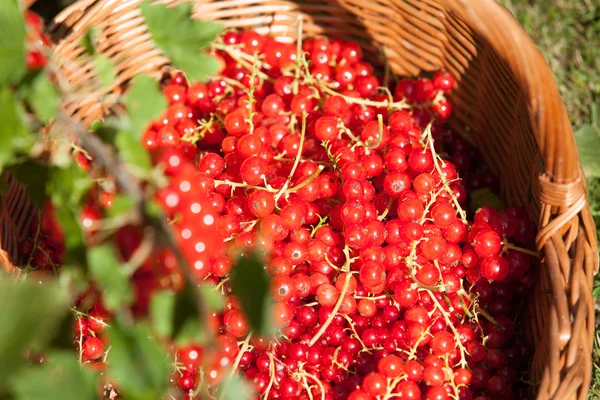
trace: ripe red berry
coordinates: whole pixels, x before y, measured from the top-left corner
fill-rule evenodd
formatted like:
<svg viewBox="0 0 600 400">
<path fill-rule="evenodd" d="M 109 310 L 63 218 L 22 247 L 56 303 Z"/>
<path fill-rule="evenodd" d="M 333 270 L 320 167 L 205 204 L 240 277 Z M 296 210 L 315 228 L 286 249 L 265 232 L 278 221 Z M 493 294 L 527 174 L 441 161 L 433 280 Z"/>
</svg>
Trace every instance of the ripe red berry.
<svg viewBox="0 0 600 400">
<path fill-rule="evenodd" d="M 445 92 L 449 92 L 453 89 L 455 85 L 455 81 L 453 76 L 448 72 L 444 72 L 440 71 L 435 74 L 433 78 L 433 85 L 435 89 Z"/>
<path fill-rule="evenodd" d="M 82 345 L 82 356 L 84 360 L 90 361 L 99 359 L 103 355 L 104 351 L 104 344 L 100 338 L 94 337 L 90 337 L 85 339 Z"/>
<path fill-rule="evenodd" d="M 394 355 L 387 355 L 381 359 L 378 363 L 378 371 L 388 378 L 395 378 L 399 376 L 404 372 L 402 359 Z"/>
<path fill-rule="evenodd" d="M 247 199 L 247 207 L 250 212 L 253 215 L 260 218 L 265 217 L 271 214 L 275 207 L 275 201 L 271 193 L 261 190 L 256 190 L 249 195 Z"/>
<path fill-rule="evenodd" d="M 476 252 L 480 257 L 487 258 L 497 255 L 501 251 L 502 242 L 500 237 L 497 233 L 490 229 L 479 231 L 474 238 L 473 245 Z"/>
<path fill-rule="evenodd" d="M 366 391 L 373 396 L 380 396 L 385 394 L 387 390 L 387 381 L 384 375 L 377 373 L 371 373 L 364 378 L 363 382 L 363 386 Z"/>
<path fill-rule="evenodd" d="M 493 256 L 483 260 L 481 263 L 481 275 L 487 279 L 491 280 L 500 281 L 504 280 L 507 276 L 509 272 L 509 267 L 507 262 L 504 258 L 497 256 Z"/>
</svg>

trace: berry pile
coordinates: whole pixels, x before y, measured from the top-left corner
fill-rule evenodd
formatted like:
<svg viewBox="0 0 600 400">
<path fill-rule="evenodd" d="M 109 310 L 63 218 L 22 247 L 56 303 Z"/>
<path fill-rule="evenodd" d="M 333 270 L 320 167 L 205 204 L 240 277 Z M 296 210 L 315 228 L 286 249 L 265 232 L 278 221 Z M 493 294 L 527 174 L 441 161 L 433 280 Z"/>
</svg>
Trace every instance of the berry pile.
<svg viewBox="0 0 600 400">
<path fill-rule="evenodd" d="M 513 205 L 501 211 L 486 205 L 471 213 L 467 207 L 472 192 L 483 190 L 497 191 L 497 179 L 486 169 L 477 150 L 444 123 L 453 113 L 447 95 L 456 84 L 449 72 L 438 72 L 430 78 L 404 79 L 391 85 L 378 78 L 356 43 L 320 38 L 289 45 L 251 31 L 225 33 L 211 48 L 222 64 L 221 72 L 207 83 L 189 83 L 181 73 L 168 78 L 161 87 L 170 105 L 161 118 L 151 123 L 143 136 L 143 144 L 152 154 L 154 163 L 163 169 L 169 183 L 154 194 L 169 219 L 191 274 L 200 282 L 209 282 L 228 295 L 224 311 L 211 316 L 219 348 L 206 350 L 196 344 L 174 349 L 176 370 L 171 380 L 185 399 L 196 399 L 202 385 L 212 388 L 233 369 L 243 373 L 261 399 L 435 399 L 486 400 L 527 397 L 527 389 L 521 378 L 532 353 L 515 321 L 534 280 L 535 252 L 531 250 L 536 229 L 523 210 Z M 251 251 L 259 252 L 271 277 L 272 317 L 281 334 L 271 341 L 254 335 L 227 280 L 237 255 Z M 136 292 L 135 315 L 146 315 L 151 294 L 162 287 L 182 291 L 184 277 L 173 252 L 160 248 L 133 276 Z M 102 307 L 101 294 L 93 288 L 80 299 L 75 335 L 82 359 L 103 366 L 102 332 L 111 315 Z M 21 251 L 34 259 L 32 266 L 46 270 L 61 260 L 47 260 L 44 240 L 60 254 L 60 244 L 53 227 L 41 223 L 41 241 L 23 243 Z M 104 187 L 95 191 L 81 219 L 92 241 L 105 209 L 111 207 L 114 193 Z M 117 243 L 125 260 L 129 259 L 141 241 L 140 229 L 127 225 L 116 231 Z M 76 156 L 82 167 L 90 169 L 89 158 L 81 152 Z"/>
</svg>

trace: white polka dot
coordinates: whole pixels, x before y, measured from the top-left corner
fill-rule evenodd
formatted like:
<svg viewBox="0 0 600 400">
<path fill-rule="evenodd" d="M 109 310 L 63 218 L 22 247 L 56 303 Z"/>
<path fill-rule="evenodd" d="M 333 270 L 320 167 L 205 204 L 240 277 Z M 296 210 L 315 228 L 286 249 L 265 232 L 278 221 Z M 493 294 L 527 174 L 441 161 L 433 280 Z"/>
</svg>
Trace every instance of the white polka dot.
<svg viewBox="0 0 600 400">
<path fill-rule="evenodd" d="M 209 375 L 210 375 L 211 378 L 215 379 L 217 376 L 217 371 L 215 370 L 211 370 Z"/>
<path fill-rule="evenodd" d="M 183 239 L 187 239 L 191 238 L 192 234 L 192 231 L 189 229 L 187 228 L 181 231 L 181 235 Z"/>
<path fill-rule="evenodd" d="M 214 217 L 211 215 L 206 215 L 203 220 L 204 224 L 209 226 L 213 224 L 214 222 Z"/>
<path fill-rule="evenodd" d="M 190 209 L 194 214 L 198 214 L 201 210 L 202 208 L 200 204 L 196 202 L 191 205 Z"/>
<path fill-rule="evenodd" d="M 195 246 L 195 250 L 200 253 L 204 251 L 205 251 L 206 247 L 204 243 L 202 242 L 197 242 Z"/>
<path fill-rule="evenodd" d="M 92 220 L 88 218 L 85 218 L 82 222 L 83 226 L 87 228 L 91 227 L 92 225 Z"/>
<path fill-rule="evenodd" d="M 179 156 L 175 155 L 172 155 L 169 159 L 169 161 L 168 161 L 170 165 L 175 167 L 180 165 L 181 160 Z"/>
<path fill-rule="evenodd" d="M 167 206 L 172 207 L 176 207 L 179 202 L 179 196 L 173 192 L 166 197 L 166 201 Z"/>
<path fill-rule="evenodd" d="M 194 350 L 189 353 L 189 358 L 193 360 L 194 360 L 198 359 L 199 355 L 199 353 L 195 350 Z"/>
<path fill-rule="evenodd" d="M 191 183 L 188 181 L 182 181 L 179 186 L 180 190 L 183 192 L 187 192 L 191 190 Z"/>
<path fill-rule="evenodd" d="M 204 266 L 204 262 L 199 260 L 194 263 L 194 268 L 197 270 L 202 270 Z"/>
</svg>

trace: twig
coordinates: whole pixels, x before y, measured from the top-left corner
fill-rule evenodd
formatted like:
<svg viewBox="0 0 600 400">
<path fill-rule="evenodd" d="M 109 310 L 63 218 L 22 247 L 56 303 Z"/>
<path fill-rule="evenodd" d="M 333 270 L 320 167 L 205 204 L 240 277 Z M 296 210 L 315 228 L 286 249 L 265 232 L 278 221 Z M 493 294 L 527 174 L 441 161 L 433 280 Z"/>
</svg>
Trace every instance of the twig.
<svg viewBox="0 0 600 400">
<path fill-rule="evenodd" d="M 167 221 L 163 218 L 154 218 L 147 210 L 148 202 L 139 183 L 127 170 L 121 161 L 114 153 L 107 144 L 93 134 L 88 132 L 77 122 L 67 117 L 66 121 L 69 129 L 75 136 L 81 147 L 93 157 L 95 164 L 107 170 L 108 174 L 114 177 L 115 183 L 124 195 L 131 197 L 134 201 L 132 220 L 151 229 L 155 240 L 165 242 L 174 253 L 181 268 L 187 279 L 191 283 L 196 282 L 187 265 L 186 260 L 178 246 Z M 209 313 L 206 305 L 198 291 L 193 290 L 197 310 L 199 314 L 201 326 L 209 326 L 208 319 Z"/>
</svg>

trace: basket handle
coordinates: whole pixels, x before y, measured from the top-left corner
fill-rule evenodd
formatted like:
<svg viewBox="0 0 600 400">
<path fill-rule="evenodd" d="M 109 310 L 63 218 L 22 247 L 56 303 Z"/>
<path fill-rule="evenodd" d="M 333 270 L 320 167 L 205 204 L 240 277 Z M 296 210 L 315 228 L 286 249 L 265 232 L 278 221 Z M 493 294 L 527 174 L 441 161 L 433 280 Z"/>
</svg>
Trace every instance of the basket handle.
<svg viewBox="0 0 600 400">
<path fill-rule="evenodd" d="M 544 174 L 552 184 L 541 184 L 548 192 L 541 197 L 553 198 L 555 203 L 559 203 L 561 198 L 565 199 L 563 206 L 567 207 L 577 201 L 585 192 L 579 164 L 579 157 L 570 122 L 551 70 L 543 56 L 524 29 L 516 23 L 511 13 L 493 0 L 440 0 L 449 11 L 466 21 L 470 21 L 469 25 L 477 35 L 491 46 L 500 58 L 507 63 L 516 82 L 522 90 L 526 99 L 534 135 L 544 163 Z"/>
</svg>

